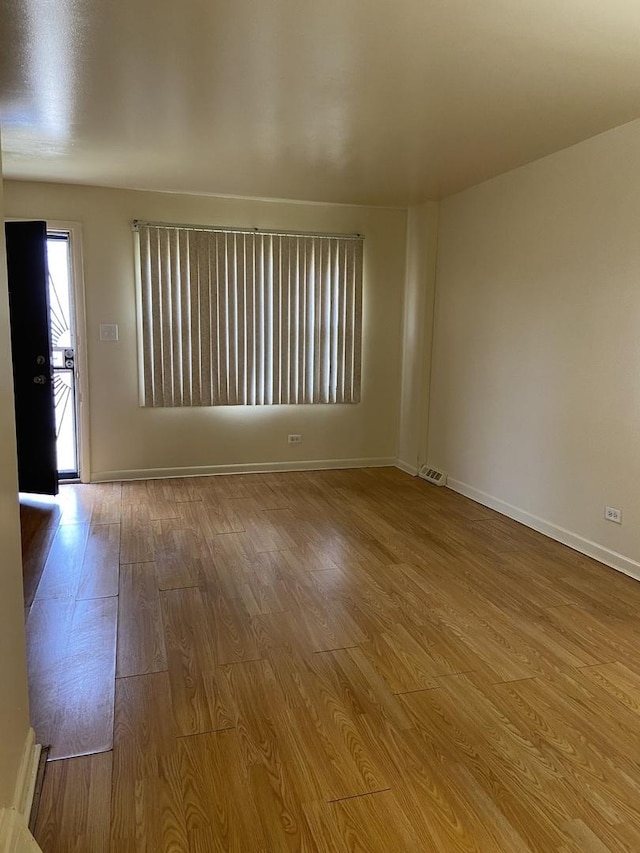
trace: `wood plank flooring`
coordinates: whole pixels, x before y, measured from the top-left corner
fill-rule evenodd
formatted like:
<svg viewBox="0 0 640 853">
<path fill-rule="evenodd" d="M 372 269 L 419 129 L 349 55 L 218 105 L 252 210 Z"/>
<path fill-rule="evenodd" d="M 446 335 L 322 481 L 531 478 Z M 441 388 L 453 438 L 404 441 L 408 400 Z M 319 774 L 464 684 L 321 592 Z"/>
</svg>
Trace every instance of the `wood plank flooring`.
<svg viewBox="0 0 640 853">
<path fill-rule="evenodd" d="M 31 719 L 39 742 L 51 746 L 50 759 L 58 759 L 109 750 L 113 747 L 113 732 L 118 594 L 120 523 L 100 523 L 101 502 L 106 495 L 116 495 L 120 503 L 120 484 L 113 486 L 63 486 L 57 500 L 25 498 L 21 500 L 25 601 L 27 609 L 27 645 Z"/>
<path fill-rule="evenodd" d="M 446 851 L 565 853 L 640 851 L 640 584 L 445 489 L 438 489 L 391 468 L 172 480 L 89 486 L 66 486 L 55 506 L 23 506 L 26 599 L 32 714 L 39 739 L 52 744 L 36 833 L 45 853 L 169 853 L 320 851 Z"/>
</svg>

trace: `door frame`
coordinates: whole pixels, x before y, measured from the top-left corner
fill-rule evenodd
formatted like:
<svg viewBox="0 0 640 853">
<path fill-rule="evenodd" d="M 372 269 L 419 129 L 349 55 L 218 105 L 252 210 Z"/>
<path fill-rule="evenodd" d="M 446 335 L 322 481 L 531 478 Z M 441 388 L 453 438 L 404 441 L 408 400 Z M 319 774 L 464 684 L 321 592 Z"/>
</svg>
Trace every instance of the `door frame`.
<svg viewBox="0 0 640 853">
<path fill-rule="evenodd" d="M 82 226 L 79 222 L 45 219 L 47 231 L 68 233 L 72 283 L 72 309 L 74 325 L 75 344 L 76 417 L 78 449 L 78 475 L 81 483 L 89 483 L 91 479 L 89 436 L 90 427 L 89 406 L 89 396 L 85 293 L 82 242 Z"/>
</svg>

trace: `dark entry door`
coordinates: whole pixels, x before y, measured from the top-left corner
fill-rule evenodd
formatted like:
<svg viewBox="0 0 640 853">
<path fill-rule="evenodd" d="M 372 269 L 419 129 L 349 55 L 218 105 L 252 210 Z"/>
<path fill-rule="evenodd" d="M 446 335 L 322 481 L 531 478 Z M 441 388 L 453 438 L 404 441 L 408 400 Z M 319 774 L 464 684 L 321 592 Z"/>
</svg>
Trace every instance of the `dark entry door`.
<svg viewBox="0 0 640 853">
<path fill-rule="evenodd" d="M 53 495 L 58 493 L 58 482 L 56 452 L 56 434 L 52 377 L 47 264 L 47 231 L 45 222 L 12 222 L 5 225 L 16 421 L 19 486 L 20 491 Z"/>
</svg>

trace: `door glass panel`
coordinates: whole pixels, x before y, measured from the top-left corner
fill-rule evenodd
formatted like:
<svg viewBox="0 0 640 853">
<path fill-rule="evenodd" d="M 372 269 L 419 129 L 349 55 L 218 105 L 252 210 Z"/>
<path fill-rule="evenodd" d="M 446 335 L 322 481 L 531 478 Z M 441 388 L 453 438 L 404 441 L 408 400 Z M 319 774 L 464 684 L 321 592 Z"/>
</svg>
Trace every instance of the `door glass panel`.
<svg viewBox="0 0 640 853">
<path fill-rule="evenodd" d="M 49 279 L 50 317 L 52 348 L 52 363 L 57 443 L 57 458 L 58 472 L 61 477 L 76 477 L 78 472 L 77 431 L 75 385 L 75 342 L 72 323 L 72 284 L 70 270 L 69 234 L 48 233 L 47 248 Z"/>
</svg>

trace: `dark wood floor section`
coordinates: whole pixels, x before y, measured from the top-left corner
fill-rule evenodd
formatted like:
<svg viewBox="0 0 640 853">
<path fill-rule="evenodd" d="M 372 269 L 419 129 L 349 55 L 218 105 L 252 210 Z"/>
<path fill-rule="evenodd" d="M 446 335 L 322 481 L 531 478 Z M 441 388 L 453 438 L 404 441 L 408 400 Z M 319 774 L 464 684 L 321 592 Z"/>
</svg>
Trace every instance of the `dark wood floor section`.
<svg viewBox="0 0 640 853">
<path fill-rule="evenodd" d="M 438 489 L 393 469 L 254 475 L 65 487 L 57 504 L 24 504 L 25 593 L 33 718 L 39 740 L 52 745 L 36 833 L 44 853 L 185 853 L 281 851 L 448 851 L 565 853 L 640 851 L 640 584 L 445 489 Z"/>
</svg>

